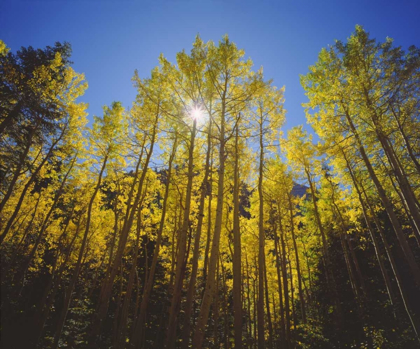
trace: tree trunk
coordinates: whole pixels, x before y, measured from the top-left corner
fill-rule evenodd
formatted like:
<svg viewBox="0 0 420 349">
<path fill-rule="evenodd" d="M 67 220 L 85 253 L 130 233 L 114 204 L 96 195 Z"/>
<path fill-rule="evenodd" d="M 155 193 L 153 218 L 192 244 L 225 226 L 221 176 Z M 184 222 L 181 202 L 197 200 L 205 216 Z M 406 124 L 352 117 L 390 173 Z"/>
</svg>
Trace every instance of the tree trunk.
<svg viewBox="0 0 420 349">
<path fill-rule="evenodd" d="M 208 270 L 208 263 L 211 240 L 212 213 L 212 201 L 213 197 L 212 188 L 212 171 L 210 171 L 209 188 L 210 192 L 209 193 L 208 203 L 207 226 L 207 232 L 206 245 L 204 255 L 203 277 L 203 284 L 207 283 L 206 282 Z M 212 160 L 211 163 L 210 167 L 212 168 Z"/>
<path fill-rule="evenodd" d="M 24 266 L 20 275 L 19 276 L 18 281 L 23 283 L 23 279 L 24 279 L 31 262 L 34 257 L 38 247 L 44 235 L 45 235 L 49 220 L 56 207 L 59 200 L 63 192 L 64 186 L 76 160 L 76 157 L 74 157 L 69 168 L 62 181 L 58 189 L 55 194 L 53 202 L 44 220 L 43 221 L 39 230 L 38 236 L 30 253 L 25 262 Z"/>
<path fill-rule="evenodd" d="M 223 294 L 223 298 L 224 320 L 224 348 L 228 349 L 230 348 L 229 333 L 229 313 L 227 295 L 228 297 L 228 292 L 226 282 L 226 274 L 221 256 L 219 256 L 220 261 L 219 262 L 222 272 Z"/>
<path fill-rule="evenodd" d="M 239 215 L 239 152 L 238 148 L 239 134 L 239 123 L 236 124 L 235 143 L 235 151 L 234 174 L 233 201 L 234 201 L 233 216 L 233 238 L 234 242 L 233 265 L 233 295 L 234 317 L 234 331 L 235 349 L 242 349 L 242 306 L 241 287 L 242 283 L 241 266 L 241 241 Z"/>
<path fill-rule="evenodd" d="M 275 248 L 276 262 L 276 266 L 278 285 L 280 316 L 280 346 L 288 349 L 288 342 L 285 336 L 286 335 L 285 328 L 285 313 L 283 303 L 283 294 L 281 274 L 281 267 L 282 261 L 281 263 L 282 258 L 279 251 L 279 238 L 277 232 L 277 225 L 274 221 L 273 225 L 274 235 Z"/>
<path fill-rule="evenodd" d="M 371 115 L 371 119 L 375 127 L 375 132 L 379 141 L 382 146 L 396 178 L 399 184 L 401 192 L 409 209 L 411 215 L 416 226 L 416 232 L 419 237 L 420 233 L 420 216 L 419 205 L 412 189 L 402 166 L 392 146 L 392 144 L 383 132 L 382 127 L 379 123 L 379 116 L 375 107 L 374 106 L 368 91 L 364 86 L 363 90 L 366 102 Z"/>
<path fill-rule="evenodd" d="M 67 124 L 62 131 L 60 135 L 52 144 L 49 149 L 47 154 L 32 174 L 30 178 L 24 187 L 19 199 L 13 212 L 3 232 L 0 236 L 0 245 L 2 244 L 5 238 L 9 232 L 12 225 L 17 216 L 27 192 L 32 184 L 33 184 L 36 178 L 40 171 L 47 161 L 52 155 L 56 145 L 57 145 L 64 135 L 67 128 Z"/>
<path fill-rule="evenodd" d="M 389 218 L 396 234 L 400 245 L 404 253 L 404 255 L 408 263 L 414 279 L 418 286 L 420 286 L 420 271 L 410 247 L 407 242 L 397 217 L 393 209 L 392 204 L 388 198 L 385 191 L 378 178 L 366 153 L 358 133 L 348 112 L 344 107 L 347 120 L 351 130 L 356 139 L 360 153 L 371 178 L 375 185 L 380 199 L 383 204 Z"/>
<path fill-rule="evenodd" d="M 174 348 L 176 340 L 176 334 L 178 319 L 178 315 L 181 303 L 181 297 L 186 265 L 186 248 L 187 236 L 190 225 L 190 220 L 191 202 L 193 178 L 194 160 L 194 147 L 196 132 L 197 120 L 194 118 L 193 127 L 191 134 L 189 147 L 187 191 L 186 194 L 184 214 L 182 227 L 180 231 L 179 237 L 177 258 L 176 262 L 175 281 L 169 314 L 169 322 L 167 332 L 165 348 L 170 349 Z"/>
<path fill-rule="evenodd" d="M 105 169 L 108 158 L 108 155 L 106 155 L 103 161 L 96 186 L 89 202 L 87 213 L 86 225 L 85 230 L 76 265 L 72 278 L 69 285 L 66 290 L 64 304 L 57 325 L 56 331 L 54 337 L 54 341 L 52 347 L 54 349 L 58 348 L 59 341 L 64 325 L 72 297 L 72 294 L 78 278 L 82 264 L 82 260 L 87 242 L 91 219 L 92 214 L 92 210 L 93 204 L 100 187 L 102 181 L 102 177 Z"/>
<path fill-rule="evenodd" d="M 132 266 L 130 271 L 129 278 L 121 312 L 121 316 L 118 322 L 118 327 L 117 342 L 116 348 L 123 348 L 126 341 L 127 327 L 127 322 L 129 314 L 129 306 L 131 302 L 132 294 L 134 287 L 134 283 L 137 270 L 137 261 L 139 250 L 139 244 L 141 228 L 141 212 L 139 209 L 137 220 L 137 232 L 136 241 L 134 249 L 134 255 L 132 258 Z M 114 322 L 118 319 L 115 317 Z"/>
<path fill-rule="evenodd" d="M 250 293 L 251 295 L 251 289 L 249 279 L 250 281 L 249 270 L 248 258 L 247 253 L 245 257 L 246 265 L 246 272 L 247 300 L 247 307 L 244 308 L 247 309 L 248 316 L 247 319 L 248 340 L 247 338 L 247 348 L 251 348 L 252 346 L 252 326 L 251 305 L 251 298 Z"/>
<path fill-rule="evenodd" d="M 346 162 L 346 166 L 352 179 L 354 187 L 358 195 L 359 201 L 361 205 L 364 219 L 369 231 L 373 244 L 375 251 L 376 256 L 378 261 L 385 284 L 390 301 L 391 304 L 394 305 L 394 298 L 391 281 L 387 271 L 385 267 L 383 257 L 374 231 L 368 216 L 367 211 L 358 182 L 355 176 L 354 172 L 348 159 L 343 149 L 341 147 L 340 150 Z"/>
<path fill-rule="evenodd" d="M 138 347 L 140 342 L 143 337 L 146 317 L 149 301 L 153 286 L 154 279 L 160 248 L 162 241 L 162 235 L 166 220 L 167 203 L 168 201 L 170 184 L 172 175 L 172 166 L 175 156 L 177 148 L 177 138 L 175 138 L 171 155 L 170 155 L 166 180 L 164 197 L 162 207 L 162 213 L 156 239 L 152 262 L 150 269 L 149 275 L 145 283 L 141 300 L 139 317 L 136 320 L 135 330 L 130 341 L 130 346 L 136 348 Z"/>
<path fill-rule="evenodd" d="M 396 114 L 395 110 L 391 104 L 391 110 L 395 120 L 396 120 L 398 126 L 398 130 L 399 130 L 405 145 L 408 153 L 416 168 L 418 174 L 420 175 L 420 162 L 419 162 L 417 157 L 413 150 L 409 140 L 403 128 L 403 126 L 399 120 L 397 115 Z"/>
<path fill-rule="evenodd" d="M 357 257 L 354 251 L 353 244 L 349 235 L 347 233 L 344 237 L 347 242 L 349 248 L 350 254 L 352 258 L 351 259 L 354 265 L 355 265 L 356 271 L 358 278 L 363 294 L 364 298 L 367 298 L 367 290 L 365 284 L 363 275 L 361 271 Z"/>
<path fill-rule="evenodd" d="M 295 307 L 294 287 L 293 278 L 292 266 L 290 253 L 290 248 L 286 242 L 287 253 L 289 262 L 290 286 L 291 295 L 290 296 L 292 309 L 293 321 L 293 329 L 296 330 L 297 322 L 297 317 Z"/>
<path fill-rule="evenodd" d="M 381 134 L 377 134 L 384 149 L 388 159 L 393 169 L 393 171 L 399 184 L 400 189 L 406 205 L 413 221 L 415 225 L 414 233 L 418 236 L 420 236 L 420 213 L 417 200 L 405 174 L 400 162 L 396 155 L 394 150 L 392 146 L 387 138 Z"/>
<path fill-rule="evenodd" d="M 216 265 L 218 260 L 220 239 L 222 225 L 222 221 L 224 198 L 224 184 L 225 160 L 226 156 L 225 151 L 225 108 L 226 88 L 222 99 L 222 103 L 220 132 L 219 165 L 219 169 L 218 188 L 216 214 L 215 224 L 210 258 L 208 268 L 208 274 L 199 317 L 197 322 L 196 329 L 193 339 L 193 349 L 201 349 L 203 342 L 205 333 L 205 329 L 208 319 L 213 293 L 215 279 Z"/>
<path fill-rule="evenodd" d="M 196 288 L 196 284 L 198 268 L 198 260 L 200 256 L 200 244 L 203 222 L 204 214 L 205 198 L 209 189 L 210 184 L 209 181 L 210 163 L 211 143 L 211 121 L 210 119 L 207 143 L 207 148 L 205 170 L 203 181 L 201 185 L 198 218 L 196 231 L 194 245 L 191 274 L 187 294 L 185 309 L 185 316 L 183 332 L 182 348 L 187 349 L 189 345 L 189 341 L 191 329 L 191 314 L 194 298 Z"/>
<path fill-rule="evenodd" d="M 133 224 L 135 214 L 138 207 L 143 189 L 144 183 L 148 169 L 149 162 L 152 155 L 157 133 L 157 126 L 159 111 L 156 116 L 155 123 L 153 126 L 149 151 L 147 154 L 141 176 L 138 185 L 136 196 L 131 208 L 127 207 L 128 211 L 130 208 L 130 213 L 126 215 L 127 218 L 124 223 L 121 233 L 116 254 L 112 263 L 112 266 L 108 276 L 104 281 L 100 293 L 97 307 L 91 324 L 89 345 L 93 348 L 97 347 L 96 341 L 100 333 L 101 324 L 107 313 L 113 284 L 121 262 L 129 233 Z"/>
<path fill-rule="evenodd" d="M 283 285 L 285 305 L 285 330 L 286 348 L 289 348 L 291 344 L 290 321 L 290 312 L 289 297 L 288 280 L 287 276 L 286 255 L 286 250 L 284 232 L 282 223 L 281 212 L 278 213 L 278 218 L 280 230 L 281 252 L 282 259 L 281 260 L 282 264 L 281 267 L 282 271 Z"/>
<path fill-rule="evenodd" d="M 215 287 L 213 291 L 214 293 L 213 306 L 212 306 L 214 322 L 213 332 L 215 348 L 220 348 L 220 341 L 218 328 L 219 322 L 219 296 L 220 266 L 219 261 L 217 261 L 217 267 L 215 283 Z"/>
<path fill-rule="evenodd" d="M 265 345 L 265 332 L 264 309 L 264 277 L 265 255 L 265 242 L 264 219 L 264 211 L 263 188 L 263 176 L 264 156 L 263 133 L 263 128 L 262 121 L 260 121 L 259 140 L 260 154 L 259 163 L 258 186 L 259 206 L 258 235 L 259 246 L 258 249 L 258 284 L 259 286 L 258 295 L 259 293 L 257 315 L 258 313 L 258 349 L 264 349 Z"/>
<path fill-rule="evenodd" d="M 305 303 L 302 286 L 302 278 L 301 273 L 299 256 L 297 244 L 295 235 L 294 222 L 293 205 L 292 200 L 291 193 L 288 193 L 288 199 L 290 215 L 290 224 L 293 243 L 294 248 L 295 252 L 296 265 L 298 281 L 298 286 L 300 305 L 301 309 L 302 321 L 305 325 L 306 323 L 306 316 Z"/>
<path fill-rule="evenodd" d="M 270 307 L 269 296 L 268 284 L 267 275 L 267 269 L 265 264 L 264 267 L 264 271 L 265 291 L 265 296 L 266 304 L 267 316 L 269 332 L 269 348 L 273 348 L 273 327 L 272 323 Z"/>
<path fill-rule="evenodd" d="M 32 345 L 35 347 L 41 338 L 42 333 L 52 307 L 56 294 L 61 283 L 62 277 L 72 251 L 74 243 L 78 235 L 80 227 L 81 215 L 77 224 L 76 231 L 68 247 L 67 246 L 68 250 L 65 254 L 64 260 L 56 272 L 56 266 L 58 262 L 59 257 L 58 253 L 54 261 L 53 272 L 51 276 L 50 280 L 44 291 L 44 295 L 38 307 L 38 310 L 34 316 L 32 324 L 33 341 Z M 63 247 L 61 245 L 60 250 L 61 251 Z M 67 225 L 65 229 L 69 226 Z"/>
<path fill-rule="evenodd" d="M 420 342 L 420 338 L 419 334 L 420 326 L 409 303 L 409 301 L 405 290 L 403 286 L 401 277 L 396 264 L 390 247 L 386 239 L 385 234 L 379 221 L 375 214 L 374 210 L 370 205 L 367 199 L 367 195 L 362 185 L 361 184 L 361 189 L 367 201 L 367 204 L 371 213 L 373 219 L 378 230 L 382 240 L 392 269 L 394 274 L 404 307 L 411 324 L 414 332 L 418 341 Z"/>
<path fill-rule="evenodd" d="M 20 157 L 18 165 L 15 171 L 6 193 L 0 203 L 0 214 L 3 210 L 3 209 L 10 197 L 13 192 L 13 190 L 18 179 L 21 174 L 22 166 L 23 168 L 24 161 L 28 154 L 30 149 L 31 143 L 29 140 L 28 143 L 24 150 L 24 151 Z"/>
</svg>

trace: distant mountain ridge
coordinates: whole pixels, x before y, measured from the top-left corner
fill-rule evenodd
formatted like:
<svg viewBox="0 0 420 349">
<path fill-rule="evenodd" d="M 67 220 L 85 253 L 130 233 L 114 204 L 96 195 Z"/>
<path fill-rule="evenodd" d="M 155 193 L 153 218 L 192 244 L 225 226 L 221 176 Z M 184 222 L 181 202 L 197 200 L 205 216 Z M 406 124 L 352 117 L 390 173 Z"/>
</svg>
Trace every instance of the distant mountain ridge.
<svg viewBox="0 0 420 349">
<path fill-rule="evenodd" d="M 291 193 L 293 194 L 291 195 L 298 197 L 302 197 L 306 195 L 308 187 L 297 183 L 294 183 L 294 185 Z"/>
</svg>

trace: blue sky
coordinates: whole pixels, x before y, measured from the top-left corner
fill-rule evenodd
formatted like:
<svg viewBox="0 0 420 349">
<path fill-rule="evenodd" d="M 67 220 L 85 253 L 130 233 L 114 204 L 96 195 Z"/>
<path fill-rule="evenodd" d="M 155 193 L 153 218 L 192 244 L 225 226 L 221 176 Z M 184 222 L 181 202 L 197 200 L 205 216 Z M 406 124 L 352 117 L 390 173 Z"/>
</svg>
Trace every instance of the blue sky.
<svg viewBox="0 0 420 349">
<path fill-rule="evenodd" d="M 89 88 L 82 100 L 89 103 L 89 116 L 102 114 L 102 106 L 119 100 L 127 107 L 131 106 L 136 93 L 131 81 L 135 69 L 138 69 L 140 77 L 148 77 L 152 68 L 157 65 L 158 56 L 162 52 L 170 61 L 175 62 L 175 54 L 183 49 L 190 50 L 196 34 L 200 34 L 204 41 L 218 41 L 226 33 L 254 62 L 256 70 L 263 65 L 265 77 L 273 80 L 277 87 L 285 86 L 287 117 L 286 129 L 305 122 L 304 110 L 300 103 L 307 101 L 299 81 L 299 75 L 308 72 L 308 66 L 314 63 L 321 48 L 334 43 L 334 39 L 345 40 L 354 30 L 355 24 L 361 24 L 375 38 L 382 41 L 388 36 L 393 38 L 395 43 L 406 48 L 410 45 L 420 46 L 420 0 L 381 1 L 371 0 L 341 1 L 337 0 L 239 1 L 234 0 L 216 1 L 149 1 L 131 0 L 113 1 L 86 0 L 12 1 L 2 0 L 0 7 L 0 37 L 14 52 L 22 46 L 44 47 L 58 41 L 69 41 L 72 45 L 73 51 L 72 60 L 76 71 L 85 73 Z"/>
</svg>

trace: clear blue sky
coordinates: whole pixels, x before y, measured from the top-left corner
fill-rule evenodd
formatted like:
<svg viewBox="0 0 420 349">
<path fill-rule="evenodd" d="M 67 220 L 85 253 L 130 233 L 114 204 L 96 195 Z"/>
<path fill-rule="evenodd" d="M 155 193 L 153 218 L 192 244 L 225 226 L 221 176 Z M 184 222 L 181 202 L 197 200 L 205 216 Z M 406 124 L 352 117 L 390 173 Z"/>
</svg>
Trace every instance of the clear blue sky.
<svg viewBox="0 0 420 349">
<path fill-rule="evenodd" d="M 381 41 L 387 36 L 394 38 L 396 44 L 406 48 L 410 45 L 420 46 L 420 0 L 381 1 L 373 0 L 334 1 L 312 0 L 262 1 L 204 1 L 142 1 L 138 0 L 122 1 L 77 0 L 21 1 L 2 0 L 0 4 L 0 37 L 14 52 L 22 46 L 44 47 L 58 41 L 69 41 L 72 45 L 75 71 L 85 73 L 89 88 L 82 100 L 89 103 L 89 116 L 102 114 L 102 106 L 116 100 L 130 107 L 136 92 L 130 79 L 137 68 L 141 77 L 148 77 L 152 68 L 157 65 L 157 58 L 161 52 L 174 63 L 176 51 L 190 50 L 197 32 L 205 41 L 212 40 L 217 42 L 226 33 L 254 62 L 256 69 L 263 65 L 266 78 L 272 78 L 276 87 L 286 86 L 287 128 L 305 122 L 305 115 L 301 103 L 306 101 L 298 76 L 307 72 L 308 66 L 314 63 L 321 48 L 334 43 L 334 39 L 345 40 L 354 30 L 355 24 L 361 24 L 372 36 Z"/>
</svg>

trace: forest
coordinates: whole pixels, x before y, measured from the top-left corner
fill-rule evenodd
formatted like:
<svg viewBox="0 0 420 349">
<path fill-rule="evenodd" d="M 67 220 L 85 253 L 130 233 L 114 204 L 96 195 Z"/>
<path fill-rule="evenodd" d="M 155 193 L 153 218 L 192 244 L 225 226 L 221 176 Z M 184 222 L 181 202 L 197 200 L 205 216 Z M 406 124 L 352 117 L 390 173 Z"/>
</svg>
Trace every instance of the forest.
<svg viewBox="0 0 420 349">
<path fill-rule="evenodd" d="M 318 59 L 300 79 L 308 100 L 303 104 L 308 124 L 283 130 L 285 122 L 285 87 L 278 88 L 226 35 L 217 43 L 196 37 L 190 52 L 179 51 L 174 64 L 162 55 L 149 77 L 141 77 L 136 70 L 132 82 L 137 94 L 130 108 L 115 100 L 103 107 L 103 114 L 88 121 L 87 104 L 79 101 L 88 87 L 85 77 L 72 68 L 70 43 L 57 42 L 43 48 L 23 47 L 14 53 L 0 40 L 0 161 L 1 339 L 3 348 L 167 348 L 256 348 L 260 349 L 327 348 L 420 348 L 420 49 L 412 46 L 405 50 L 388 38 L 380 43 L 359 25 L 345 42 L 337 41 L 320 51 Z"/>
</svg>

